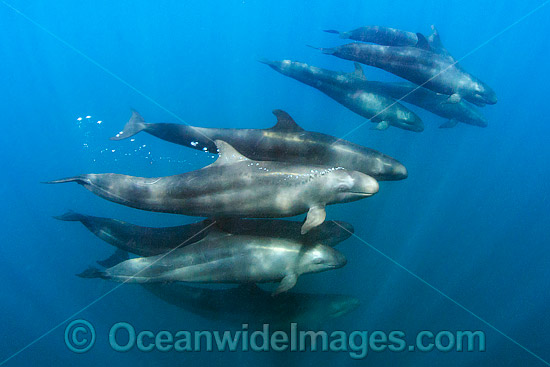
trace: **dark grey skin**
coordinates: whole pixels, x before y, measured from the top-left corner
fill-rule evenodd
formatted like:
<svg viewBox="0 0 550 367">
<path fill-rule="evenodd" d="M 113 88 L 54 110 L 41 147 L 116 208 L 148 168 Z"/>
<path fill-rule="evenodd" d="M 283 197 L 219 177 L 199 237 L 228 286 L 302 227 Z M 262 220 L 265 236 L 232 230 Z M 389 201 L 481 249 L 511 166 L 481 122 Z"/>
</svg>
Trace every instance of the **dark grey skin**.
<svg viewBox="0 0 550 367">
<path fill-rule="evenodd" d="M 339 34 L 340 38 L 356 40 L 356 41 L 374 43 L 387 46 L 399 46 L 422 47 L 426 47 L 422 44 L 424 36 L 417 34 L 419 33 L 410 32 L 392 28 L 380 26 L 365 26 L 346 32 L 342 32 L 334 30 L 327 30 L 324 32 Z M 435 26 L 431 26 L 432 32 L 426 39 L 429 46 L 433 51 L 441 54 L 451 56 L 443 46 L 440 40 L 439 34 Z"/>
<path fill-rule="evenodd" d="M 379 190 L 378 182 L 368 175 L 338 167 L 313 166 L 269 161 L 256 161 L 246 158 L 225 142 L 217 140 L 216 144 L 219 149 L 219 157 L 217 161 L 202 169 L 174 176 L 151 178 L 136 177 L 112 173 L 102 174 L 87 174 L 49 182 L 54 183 L 77 182 L 98 196 L 117 203 L 143 210 L 216 218 L 273 218 L 288 217 L 308 213 L 301 230 L 302 235 L 325 221 L 325 205 L 355 201 L 374 195 Z"/>
<path fill-rule="evenodd" d="M 344 74 L 289 60 L 277 61 L 262 60 L 261 61 L 282 74 L 290 77 L 315 88 L 319 90 L 354 112 L 378 124 L 376 129 L 383 130 L 392 125 L 410 131 L 420 132 L 424 129 L 422 120 L 413 112 L 390 97 L 372 90 L 364 83 L 353 74 Z"/>
<path fill-rule="evenodd" d="M 405 31 L 387 27 L 375 26 L 369 26 L 363 27 L 347 32 L 341 32 L 334 30 L 326 30 L 326 32 L 339 34 L 341 38 L 373 43 L 388 46 L 403 46 L 418 47 L 430 50 L 444 57 L 448 58 L 452 62 L 456 62 L 452 56 L 442 44 L 438 30 L 433 24 L 431 27 L 432 32 L 428 37 L 424 37 L 422 34 Z M 423 41 L 426 40 L 427 44 Z"/>
<path fill-rule="evenodd" d="M 294 163 L 330 166 L 335 165 L 367 174 L 380 181 L 387 180 L 399 180 L 407 178 L 407 170 L 402 164 L 393 158 L 374 150 L 331 136 L 316 132 L 304 131 L 286 112 L 279 110 L 272 111 L 279 121 L 274 127 L 266 129 L 226 129 L 194 127 L 185 125 L 168 123 L 147 123 L 135 110 L 123 130 L 111 139 L 116 140 L 126 139 L 142 131 L 146 132 L 161 139 L 196 149 L 216 153 L 216 148 L 213 141 L 219 139 L 227 142 L 244 155 L 254 160 L 277 161 L 283 161 Z"/>
<path fill-rule="evenodd" d="M 298 241 L 265 237 L 242 235 L 234 235 L 213 230 L 203 239 L 190 245 L 176 249 L 166 254 L 130 259 L 103 271 L 92 268 L 78 275 L 85 278 L 99 278 L 128 283 L 153 283 L 178 281 L 204 283 L 235 283 L 240 284 L 274 282 L 281 282 L 273 295 L 285 292 L 295 286 L 299 275 L 306 273 L 315 273 L 343 267 L 347 262 L 343 254 L 324 244 L 306 245 Z"/>
<path fill-rule="evenodd" d="M 114 219 L 98 217 L 72 212 L 69 212 L 54 218 L 65 221 L 79 221 L 95 235 L 104 241 L 122 250 L 141 256 L 153 256 L 165 253 L 180 245 L 187 245 L 196 242 L 204 237 L 207 232 L 205 229 L 212 221 L 206 220 L 195 223 L 179 226 L 155 228 L 151 227 L 143 227 Z"/>
<path fill-rule="evenodd" d="M 401 30 L 388 27 L 378 26 L 365 26 L 346 32 L 342 32 L 335 30 L 325 30 L 325 32 L 339 34 L 340 38 L 345 39 L 349 39 L 362 42 L 367 42 L 391 46 L 416 46 L 418 42 L 418 38 L 416 33 Z"/>
<path fill-rule="evenodd" d="M 163 254 L 177 247 L 187 246 L 204 238 L 211 229 L 212 220 L 205 220 L 195 223 L 171 227 L 144 227 L 114 219 L 98 217 L 73 212 L 69 212 L 55 218 L 64 221 L 79 221 L 95 235 L 104 241 L 122 250 L 141 256 L 151 256 Z M 334 246 L 350 237 L 355 232 L 351 224 L 340 221 L 327 221 L 302 236 L 300 232 L 302 223 L 294 221 L 267 219 L 228 219 L 216 221 L 214 228 L 236 235 L 248 235 L 290 239 L 307 244 L 312 244 L 320 242 L 330 246 Z"/>
<path fill-rule="evenodd" d="M 459 122 L 481 127 L 487 127 L 487 119 L 476 107 L 464 101 L 456 103 L 446 103 L 449 96 L 436 93 L 426 88 L 420 88 L 416 85 L 409 82 L 393 83 L 371 82 L 373 87 L 395 99 L 416 105 L 449 120 L 439 127 L 444 128 L 454 127 Z M 341 38 L 346 38 L 364 42 L 369 42 L 389 46 L 410 46 L 423 47 L 418 43 L 424 39 L 415 33 L 386 27 L 372 26 L 366 26 L 348 32 L 326 31 L 330 33 L 338 33 Z M 452 62 L 457 62 L 443 45 L 436 27 L 431 25 L 432 32 L 426 39 L 431 50 L 447 58 Z M 362 71 L 356 62 L 356 68 Z"/>
<path fill-rule="evenodd" d="M 490 87 L 464 70 L 451 58 L 431 50 L 424 37 L 423 43 L 426 47 L 387 46 L 359 43 L 352 43 L 333 48 L 321 48 L 320 50 L 324 53 L 382 69 L 436 92 L 450 96 L 447 101 L 450 103 L 458 103 L 463 98 L 479 106 L 497 103 L 497 96 Z"/>
<path fill-rule="evenodd" d="M 465 101 L 461 101 L 455 104 L 447 103 L 448 96 L 439 94 L 427 89 L 408 82 L 387 83 L 381 82 L 370 82 L 373 87 L 381 92 L 389 95 L 393 98 L 399 99 L 404 102 L 413 104 L 444 118 L 449 119 L 439 127 L 446 128 L 454 127 L 459 122 L 481 127 L 486 127 L 488 123 L 486 117 L 482 114 L 480 110 L 473 105 Z"/>
<path fill-rule="evenodd" d="M 275 297 L 253 284 L 243 285 L 229 289 L 209 289 L 189 286 L 183 283 L 151 284 L 144 283 L 142 286 L 154 295 L 168 303 L 209 320 L 232 323 L 240 327 L 244 322 L 254 327 L 260 327 L 264 324 L 269 324 L 273 327 L 282 328 L 288 327 L 292 323 L 297 323 L 300 327 L 311 326 L 321 326 L 324 322 L 341 317 L 353 311 L 359 307 L 359 300 L 351 296 L 336 294 L 317 294 L 288 292 Z"/>
</svg>

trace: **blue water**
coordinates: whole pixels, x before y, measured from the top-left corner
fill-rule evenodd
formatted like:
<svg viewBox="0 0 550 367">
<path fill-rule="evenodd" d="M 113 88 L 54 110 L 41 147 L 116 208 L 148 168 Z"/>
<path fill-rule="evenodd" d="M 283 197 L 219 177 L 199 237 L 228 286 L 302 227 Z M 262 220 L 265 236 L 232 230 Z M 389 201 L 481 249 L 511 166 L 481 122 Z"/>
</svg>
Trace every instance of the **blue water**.
<svg viewBox="0 0 550 367">
<path fill-rule="evenodd" d="M 316 90 L 285 77 L 257 62 L 258 58 L 291 59 L 335 70 L 352 71 L 352 64 L 307 48 L 306 44 L 329 47 L 343 42 L 322 29 L 348 30 L 364 25 L 384 25 L 428 34 L 430 24 L 437 25 L 446 48 L 458 59 L 539 5 L 541 0 L 489 2 L 467 0 L 446 2 L 399 0 L 390 2 L 202 1 L 154 1 L 32 2 L 12 0 L 14 7 L 149 97 L 144 97 L 5 5 L 0 3 L 1 110 L 3 131 L 0 135 L 2 218 L 0 330 L 0 362 L 55 327 L 59 326 L 5 364 L 10 366 L 63 365 L 247 365 L 349 365 L 544 366 L 542 362 L 402 268 L 406 268 L 543 359 L 550 360 L 550 250 L 548 232 L 550 227 L 548 93 L 548 21 L 550 6 L 544 7 L 460 62 L 462 66 L 491 86 L 498 93 L 498 104 L 483 108 L 490 125 L 485 129 L 459 124 L 455 129 L 437 129 L 443 119 L 414 108 L 425 122 L 424 133 L 412 133 L 394 128 L 381 132 L 369 130 L 370 122 L 346 138 L 389 154 L 407 165 L 410 177 L 403 181 L 381 183 L 380 193 L 366 200 L 328 208 L 328 218 L 350 221 L 359 237 L 403 266 L 401 267 L 354 237 L 338 246 L 348 259 L 346 268 L 300 278 L 296 291 L 342 293 L 360 298 L 360 308 L 323 326 L 327 330 L 402 330 L 411 335 L 421 330 L 484 330 L 486 337 L 486 352 L 370 353 L 365 360 L 355 361 L 346 353 L 330 352 L 277 353 L 229 352 L 114 352 L 106 341 L 110 326 L 119 321 L 131 322 L 138 330 L 225 330 L 223 321 L 209 321 L 165 303 L 136 286 L 122 286 L 76 315 L 72 315 L 118 285 L 107 281 L 81 279 L 74 275 L 113 251 L 79 224 L 60 222 L 50 218 L 69 209 L 150 226 L 165 226 L 194 222 L 196 218 L 138 211 L 102 200 L 77 185 L 48 186 L 39 182 L 89 172 L 114 172 L 140 176 L 170 175 L 200 168 L 212 161 L 211 156 L 140 134 L 132 141 L 113 142 L 107 139 L 121 129 L 134 107 L 150 122 L 179 122 L 167 109 L 193 126 L 266 128 L 275 124 L 271 109 L 286 109 L 304 129 L 340 136 L 366 121 Z M 95 348 L 82 355 L 69 351 L 62 340 L 67 318 L 89 320 L 98 331 Z M 380 70 L 364 67 L 371 80 L 399 80 Z"/>
</svg>

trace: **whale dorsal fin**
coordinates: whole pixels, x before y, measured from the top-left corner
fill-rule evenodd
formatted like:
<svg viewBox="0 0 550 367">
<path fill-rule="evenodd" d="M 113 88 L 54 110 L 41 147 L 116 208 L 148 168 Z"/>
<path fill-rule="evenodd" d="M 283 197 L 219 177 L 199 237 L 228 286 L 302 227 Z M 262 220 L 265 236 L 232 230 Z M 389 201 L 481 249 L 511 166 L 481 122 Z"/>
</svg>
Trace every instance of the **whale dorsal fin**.
<svg viewBox="0 0 550 367">
<path fill-rule="evenodd" d="M 271 112 L 276 116 L 277 120 L 276 125 L 269 130 L 272 130 L 290 132 L 295 132 L 304 131 L 304 129 L 299 126 L 288 113 L 282 110 L 276 109 Z"/>
<path fill-rule="evenodd" d="M 222 165 L 235 163 L 241 161 L 249 161 L 250 159 L 244 156 L 229 144 L 224 141 L 220 140 L 215 140 L 216 147 L 218 148 L 218 152 L 219 156 L 215 162 L 211 164 L 211 166 L 216 165 Z"/>
<path fill-rule="evenodd" d="M 418 40 L 416 46 L 416 47 L 427 51 L 431 51 L 431 50 L 430 46 L 425 36 L 420 33 L 415 34 L 417 35 Z"/>
<path fill-rule="evenodd" d="M 363 80 L 367 80 L 367 79 L 362 68 L 361 64 L 357 62 L 354 62 L 354 76 L 355 76 Z"/>
<path fill-rule="evenodd" d="M 431 48 L 434 52 L 436 52 L 441 55 L 446 56 L 454 60 L 454 56 L 453 58 L 448 51 L 444 46 L 441 40 L 439 33 L 437 29 L 434 25 L 431 26 L 432 32 L 431 34 L 427 39 Z"/>
<path fill-rule="evenodd" d="M 434 25 L 431 26 L 432 32 L 432 34 L 428 37 L 429 43 L 432 47 L 438 50 L 444 49 L 444 47 L 441 41 L 439 33 L 437 29 Z"/>
</svg>

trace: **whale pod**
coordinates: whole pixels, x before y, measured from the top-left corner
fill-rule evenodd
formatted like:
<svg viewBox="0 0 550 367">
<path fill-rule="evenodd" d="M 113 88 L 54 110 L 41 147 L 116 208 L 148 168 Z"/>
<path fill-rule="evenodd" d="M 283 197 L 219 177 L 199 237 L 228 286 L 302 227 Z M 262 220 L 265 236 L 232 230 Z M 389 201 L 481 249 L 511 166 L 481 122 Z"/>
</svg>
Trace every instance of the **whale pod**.
<svg viewBox="0 0 550 367">
<path fill-rule="evenodd" d="M 467 72 L 461 67 L 449 55 L 433 51 L 424 36 L 418 33 L 419 43 L 416 47 L 402 46 L 388 46 L 360 43 L 351 43 L 332 48 L 319 48 L 323 53 L 382 69 L 438 93 L 449 95 L 447 102 L 452 103 L 458 103 L 463 98 L 479 106 L 497 103 L 496 93 L 487 85 L 477 78 Z"/>
<path fill-rule="evenodd" d="M 349 109 L 377 124 L 377 129 L 382 130 L 390 126 L 394 126 L 411 131 L 420 132 L 424 129 L 422 120 L 413 112 L 389 96 L 371 88 L 365 82 L 363 73 L 340 73 L 298 62 L 289 60 L 276 61 L 262 60 L 261 62 L 282 74 L 290 77 L 319 90 Z"/>
<path fill-rule="evenodd" d="M 439 127 L 452 127 L 458 122 L 462 122 L 473 126 L 486 127 L 488 123 L 486 118 L 480 110 L 473 105 L 464 100 L 457 103 L 447 103 L 448 96 L 439 94 L 427 89 L 408 82 L 397 82 L 391 83 L 370 81 L 372 88 L 407 103 L 413 104 L 444 118 L 449 119 Z"/>
</svg>

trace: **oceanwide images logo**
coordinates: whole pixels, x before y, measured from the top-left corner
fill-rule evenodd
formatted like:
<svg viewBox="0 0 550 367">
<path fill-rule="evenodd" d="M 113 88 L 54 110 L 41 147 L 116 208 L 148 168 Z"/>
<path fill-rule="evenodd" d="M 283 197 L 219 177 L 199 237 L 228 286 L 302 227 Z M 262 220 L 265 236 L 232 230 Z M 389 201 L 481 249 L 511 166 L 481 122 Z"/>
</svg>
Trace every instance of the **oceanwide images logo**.
<svg viewBox="0 0 550 367">
<path fill-rule="evenodd" d="M 126 322 L 118 322 L 111 327 L 105 339 L 113 350 L 120 352 L 127 352 L 133 350 L 148 352 L 155 350 L 162 352 L 241 351 L 265 352 L 300 351 L 347 352 L 352 359 L 362 359 L 368 356 L 369 351 L 376 352 L 390 351 L 395 352 L 429 352 L 433 351 L 446 352 L 485 352 L 485 334 L 481 331 L 420 331 L 412 338 L 408 338 L 405 332 L 396 330 L 388 332 L 382 331 L 311 331 L 299 330 L 297 323 L 291 323 L 288 331 L 270 330 L 270 324 L 263 324 L 262 330 L 249 330 L 249 324 L 242 324 L 241 330 L 231 331 L 189 331 L 185 330 L 173 331 L 164 330 L 156 332 L 148 330 L 137 331 L 132 325 Z M 83 353 L 89 351 L 96 341 L 96 334 L 93 325 L 85 320 L 74 320 L 65 328 L 65 343 L 70 350 L 76 353 Z"/>
</svg>

